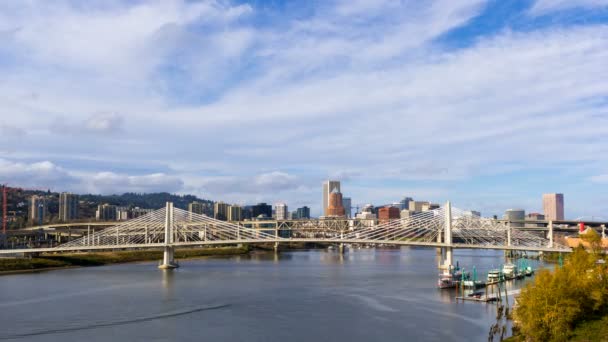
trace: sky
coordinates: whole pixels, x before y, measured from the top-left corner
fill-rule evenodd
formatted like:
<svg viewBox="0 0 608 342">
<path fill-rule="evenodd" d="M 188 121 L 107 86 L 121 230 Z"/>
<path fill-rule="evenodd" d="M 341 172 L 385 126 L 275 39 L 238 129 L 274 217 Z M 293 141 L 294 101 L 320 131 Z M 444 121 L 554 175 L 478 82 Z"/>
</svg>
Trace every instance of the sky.
<svg viewBox="0 0 608 342">
<path fill-rule="evenodd" d="M 352 198 L 353 205 L 393 203 L 405 196 L 481 211 L 484 216 L 503 213 L 507 208 L 523 208 L 530 212 L 542 212 L 541 193 L 564 193 L 567 218 L 590 216 L 608 217 L 608 0 L 434 0 L 313 0 L 307 1 L 247 0 L 89 0 L 5 0 L 0 2 L 0 184 L 80 193 L 169 192 L 240 204 L 287 202 L 291 211 L 306 204 L 317 216 L 320 212 L 323 180 L 341 180 L 343 196 Z"/>
</svg>

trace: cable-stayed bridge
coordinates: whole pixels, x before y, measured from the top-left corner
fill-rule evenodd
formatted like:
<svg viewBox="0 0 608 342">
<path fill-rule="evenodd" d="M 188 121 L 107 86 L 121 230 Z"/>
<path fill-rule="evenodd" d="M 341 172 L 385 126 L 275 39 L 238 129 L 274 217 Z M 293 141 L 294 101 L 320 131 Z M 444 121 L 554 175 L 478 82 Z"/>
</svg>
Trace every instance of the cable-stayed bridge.
<svg viewBox="0 0 608 342">
<path fill-rule="evenodd" d="M 334 229 L 330 228 L 312 229 L 303 228 L 280 232 L 277 228 L 263 226 L 254 228 L 218 220 L 202 215 L 175 208 L 172 203 L 167 203 L 166 207 L 129 221 L 85 235 L 75 240 L 50 248 L 37 248 L 0 250 L 0 254 L 89 251 L 103 250 L 148 249 L 164 249 L 163 266 L 169 268 L 175 266 L 173 252 L 176 247 L 236 244 L 252 244 L 298 242 L 350 244 L 421 246 L 442 248 L 446 250 L 445 266 L 452 265 L 452 252 L 453 248 L 470 249 L 488 249 L 557 252 L 571 252 L 569 247 L 556 243 L 551 228 L 547 234 L 528 231 L 489 219 L 473 216 L 468 212 L 455 208 L 448 202 L 441 208 L 373 226 L 361 226 L 348 229 Z"/>
</svg>

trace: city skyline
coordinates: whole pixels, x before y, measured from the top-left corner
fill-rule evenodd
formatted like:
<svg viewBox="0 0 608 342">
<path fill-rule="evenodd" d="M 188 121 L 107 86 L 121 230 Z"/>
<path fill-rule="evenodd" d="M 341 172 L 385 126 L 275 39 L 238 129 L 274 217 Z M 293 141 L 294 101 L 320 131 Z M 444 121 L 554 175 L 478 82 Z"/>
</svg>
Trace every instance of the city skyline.
<svg viewBox="0 0 608 342">
<path fill-rule="evenodd" d="M 352 203 L 391 203 L 406 195 L 440 204 L 450 200 L 455 206 L 498 215 L 508 208 L 525 208 L 531 212 L 543 212 L 540 193 L 566 193 L 568 217 L 601 216 L 607 211 L 608 175 L 607 143 L 600 138 L 608 132 L 604 51 L 608 50 L 608 8 L 604 2 L 531 0 L 518 2 L 462 1 L 399 2 L 335 1 L 302 3 L 230 1 L 223 2 L 174 0 L 146 3 L 127 1 L 90 1 L 86 7 L 67 1 L 3 2 L 0 6 L 0 87 L 3 95 L 0 116 L 0 183 L 75 193 L 171 192 L 232 203 L 286 202 L 292 209 L 308 205 L 315 216 L 322 213 L 318 190 L 324 179 L 339 179 Z"/>
</svg>

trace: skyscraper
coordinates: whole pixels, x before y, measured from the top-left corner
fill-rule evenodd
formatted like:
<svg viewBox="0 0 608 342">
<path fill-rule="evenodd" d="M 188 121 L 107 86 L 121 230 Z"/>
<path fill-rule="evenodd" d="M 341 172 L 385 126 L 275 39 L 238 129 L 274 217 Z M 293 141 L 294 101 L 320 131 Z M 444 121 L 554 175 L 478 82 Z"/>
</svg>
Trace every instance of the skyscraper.
<svg viewBox="0 0 608 342">
<path fill-rule="evenodd" d="M 342 203 L 342 195 L 336 188 L 330 193 L 328 201 L 328 205 L 325 211 L 325 216 L 330 217 L 345 217 L 345 211 Z"/>
<path fill-rule="evenodd" d="M 198 214 L 202 215 L 203 213 L 203 203 L 202 203 L 195 201 L 188 204 L 188 211 L 192 213 Z"/>
<path fill-rule="evenodd" d="M 226 221 L 228 218 L 228 209 L 229 205 L 226 203 L 219 201 L 221 202 L 215 202 L 214 205 L 214 218 L 218 220 L 221 220 Z"/>
<path fill-rule="evenodd" d="M 557 193 L 553 193 L 549 194 L 543 194 L 543 209 L 546 220 L 564 220 L 564 198 L 563 194 Z"/>
<path fill-rule="evenodd" d="M 78 218 L 79 207 L 79 203 L 78 196 L 74 194 L 64 192 L 60 194 L 59 203 L 59 221 L 64 222 L 68 222 L 74 220 Z"/>
<path fill-rule="evenodd" d="M 297 218 L 300 219 L 310 219 L 310 208 L 306 206 L 302 207 L 297 209 Z"/>
<path fill-rule="evenodd" d="M 288 206 L 284 203 L 276 203 L 275 206 L 276 219 L 279 220 L 287 220 L 288 218 Z"/>
<path fill-rule="evenodd" d="M 241 221 L 242 219 L 242 209 L 240 206 L 236 205 L 232 205 L 228 207 L 228 221 Z"/>
<path fill-rule="evenodd" d="M 345 217 L 347 218 L 351 218 L 351 210 L 352 212 L 351 206 L 351 202 L 352 204 L 351 198 L 344 198 L 343 197 L 342 202 L 345 212 Z"/>
<path fill-rule="evenodd" d="M 329 197 L 331 193 L 336 189 L 339 193 L 341 191 L 340 187 L 340 183 L 341 182 L 337 181 L 328 180 L 323 183 L 323 200 L 321 210 L 322 213 L 326 213 L 325 212 L 329 204 Z"/>
<path fill-rule="evenodd" d="M 30 221 L 34 223 L 38 223 L 45 222 L 47 218 L 48 212 L 48 207 L 47 202 L 45 197 L 36 195 L 32 195 L 29 201 L 29 206 L 28 211 L 29 209 L 28 217 Z"/>
</svg>

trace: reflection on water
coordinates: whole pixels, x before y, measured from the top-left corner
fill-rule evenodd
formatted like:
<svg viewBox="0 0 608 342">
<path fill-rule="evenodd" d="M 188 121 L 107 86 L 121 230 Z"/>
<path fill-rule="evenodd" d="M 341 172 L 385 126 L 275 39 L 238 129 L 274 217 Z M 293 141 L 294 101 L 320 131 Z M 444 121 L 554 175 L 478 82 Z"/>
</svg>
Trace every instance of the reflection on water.
<svg viewBox="0 0 608 342">
<path fill-rule="evenodd" d="M 157 269 L 156 262 L 64 270 L 31 274 L 3 276 L 0 283 L 0 318 L 3 327 L 0 338 L 27 336 L 26 341 L 46 341 L 59 338 L 63 341 L 162 340 L 199 341 L 203 335 L 205 340 L 232 341 L 272 341 L 276 340 L 305 341 L 317 340 L 322 341 L 419 340 L 426 341 L 447 340 L 466 341 L 487 339 L 488 330 L 496 316 L 496 305 L 456 301 L 457 290 L 440 290 L 436 288 L 438 256 L 435 249 L 421 248 L 395 249 L 352 249 L 343 254 L 335 251 L 320 250 L 273 253 L 255 253 L 240 256 L 182 261 L 180 269 L 163 271 Z M 469 271 L 475 265 L 479 275 L 485 277 L 485 272 L 504 263 L 503 252 L 492 251 L 467 250 L 454 252 L 454 259 Z M 508 289 L 516 288 L 531 278 L 506 283 Z M 216 308 L 209 312 L 200 308 Z"/>
</svg>

